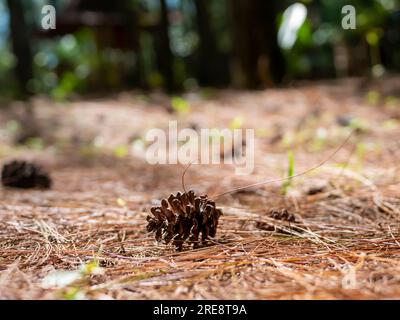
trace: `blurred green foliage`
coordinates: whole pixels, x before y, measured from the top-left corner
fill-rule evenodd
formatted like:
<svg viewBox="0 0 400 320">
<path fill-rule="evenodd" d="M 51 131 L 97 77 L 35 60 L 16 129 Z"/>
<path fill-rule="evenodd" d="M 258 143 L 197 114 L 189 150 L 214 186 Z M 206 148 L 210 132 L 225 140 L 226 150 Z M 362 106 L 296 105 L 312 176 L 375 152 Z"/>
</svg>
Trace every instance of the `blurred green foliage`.
<svg viewBox="0 0 400 320">
<path fill-rule="evenodd" d="M 293 78 L 306 78 L 314 75 L 325 77 L 335 77 L 334 55 L 336 49 L 339 45 L 346 46 L 352 56 L 352 50 L 360 46 L 368 56 L 368 50 L 370 56 L 369 66 L 379 65 L 383 63 L 383 58 L 388 66 L 396 71 L 400 70 L 400 11 L 399 3 L 394 0 L 370 0 L 362 1 L 358 0 L 352 1 L 339 0 L 333 1 L 325 0 L 317 1 L 303 1 L 307 6 L 308 13 L 306 20 L 299 30 L 296 42 L 293 48 L 285 53 L 288 66 L 288 77 Z M 341 26 L 343 15 L 340 10 L 346 5 L 353 5 L 356 10 L 356 29 L 344 30 Z M 368 75 L 369 70 L 365 69 L 364 75 Z M 386 57 L 381 57 L 384 50 Z"/>
<path fill-rule="evenodd" d="M 307 11 L 307 18 L 298 31 L 294 46 L 283 51 L 286 63 L 286 73 L 285 80 L 322 78 L 339 76 L 336 60 L 340 49 L 345 47 L 350 58 L 355 57 L 361 48 L 367 57 L 365 62 L 354 67 L 349 60 L 350 71 L 342 75 L 367 75 L 371 72 L 375 75 L 381 75 L 386 69 L 400 71 L 400 4 L 394 0 L 355 0 L 351 1 L 339 0 L 321 0 L 293 1 L 279 1 L 279 14 L 276 21 L 278 28 L 282 23 L 284 9 L 297 2 L 305 4 Z M 29 83 L 29 89 L 35 93 L 48 95 L 57 100 L 64 100 L 83 93 L 107 90 L 117 90 L 127 86 L 127 80 L 140 67 L 141 84 L 151 89 L 164 87 L 166 82 L 160 69 L 154 26 L 159 17 L 159 1 L 131 0 L 131 8 L 140 9 L 138 20 L 143 29 L 138 36 L 138 52 L 110 47 L 99 46 L 95 33 L 87 26 L 76 32 L 53 38 L 38 38 L 33 43 L 34 78 Z M 186 89 L 197 88 L 195 61 L 200 42 L 196 22 L 196 8 L 193 1 L 176 0 L 167 2 L 171 13 L 169 31 L 170 45 L 173 56 L 173 65 L 174 81 Z M 232 59 L 232 28 L 235 22 L 230 13 L 230 2 L 226 0 L 208 0 L 211 29 L 216 38 L 217 51 L 227 59 Z M 0 95 L 5 96 L 11 94 L 18 89 L 12 72 L 17 60 L 12 53 L 7 27 L 8 22 L 5 1 L 0 0 L 0 91 Z M 342 17 L 341 8 L 349 3 L 357 9 L 357 28 L 353 30 L 344 30 L 341 26 Z M 33 30 L 39 26 L 41 0 L 35 0 L 29 6 L 30 10 L 26 14 Z M 172 102 L 173 107 L 181 111 L 186 108 L 183 102 L 174 98 Z M 55 2 L 65 5 L 69 1 L 63 0 Z"/>
<path fill-rule="evenodd" d="M 37 93 L 43 93 L 50 94 L 54 99 L 63 100 L 69 97 L 75 93 L 81 93 L 103 87 L 112 88 L 116 88 L 121 85 L 125 71 L 131 65 L 134 60 L 132 51 L 127 53 L 117 49 L 108 48 L 104 49 L 99 49 L 96 44 L 96 40 L 92 31 L 88 28 L 84 28 L 74 34 L 69 34 L 62 37 L 59 41 L 49 40 L 42 40 L 35 49 L 36 53 L 34 57 L 34 71 L 36 76 L 31 83 L 31 90 Z"/>
</svg>

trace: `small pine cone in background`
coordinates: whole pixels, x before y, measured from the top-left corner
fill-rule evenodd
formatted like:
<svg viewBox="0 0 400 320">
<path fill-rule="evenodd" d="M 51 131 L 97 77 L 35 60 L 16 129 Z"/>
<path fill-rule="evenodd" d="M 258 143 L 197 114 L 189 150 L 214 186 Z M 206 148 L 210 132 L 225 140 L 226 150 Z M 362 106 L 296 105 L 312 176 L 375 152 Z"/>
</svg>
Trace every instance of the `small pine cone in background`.
<svg viewBox="0 0 400 320">
<path fill-rule="evenodd" d="M 274 219 L 279 220 L 291 222 L 296 222 L 295 216 L 291 213 L 289 213 L 287 209 L 283 208 L 285 209 L 277 210 L 274 209 L 270 211 L 270 217 Z"/>
<path fill-rule="evenodd" d="M 198 247 L 200 243 L 199 237 L 201 232 L 201 244 L 206 244 L 208 237 L 215 237 L 219 218 L 223 212 L 215 207 L 215 202 L 209 199 L 206 195 L 200 196 L 196 196 L 193 190 L 183 194 L 179 192 L 175 195 L 171 194 L 167 199 L 162 199 L 161 206 L 153 207 L 151 209 L 152 216 L 147 216 L 148 225 L 147 230 L 155 233 L 155 237 L 157 241 L 162 241 L 167 244 L 172 242 L 178 250 L 181 250 L 185 241 L 192 243 L 194 248 Z"/>
<path fill-rule="evenodd" d="M 296 223 L 297 223 L 295 216 L 286 209 L 284 207 L 283 209 L 277 210 L 278 209 L 273 209 L 268 212 L 269 216 L 270 217 L 276 220 L 279 220 L 289 223 L 289 226 L 285 226 L 293 230 L 299 231 L 298 230 L 295 226 L 290 226 L 291 222 Z M 288 233 L 284 230 L 282 230 L 282 227 L 277 225 L 272 224 L 262 221 L 257 221 L 255 226 L 259 229 L 266 231 L 275 231 L 281 233 Z"/>
<path fill-rule="evenodd" d="M 47 189 L 51 187 L 51 180 L 47 172 L 44 171 L 40 166 L 24 161 L 19 161 L 15 160 L 5 164 L 2 169 L 1 178 L 3 186 L 15 188 L 20 188 L 27 189 L 32 188 Z"/>
</svg>

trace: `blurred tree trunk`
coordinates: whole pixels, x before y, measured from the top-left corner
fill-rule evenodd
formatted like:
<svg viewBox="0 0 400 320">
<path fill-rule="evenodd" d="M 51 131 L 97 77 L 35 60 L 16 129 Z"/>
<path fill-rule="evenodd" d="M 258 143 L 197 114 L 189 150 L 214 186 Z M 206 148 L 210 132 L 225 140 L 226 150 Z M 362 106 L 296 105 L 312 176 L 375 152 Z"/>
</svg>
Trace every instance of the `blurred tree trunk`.
<svg viewBox="0 0 400 320">
<path fill-rule="evenodd" d="M 158 50 L 156 50 L 157 58 L 159 65 L 160 70 L 163 76 L 165 82 L 165 86 L 168 92 L 173 92 L 176 88 L 174 83 L 173 64 L 173 57 L 170 46 L 169 28 L 168 9 L 166 2 L 166 0 L 160 0 L 161 15 L 160 30 L 160 41 Z"/>
<path fill-rule="evenodd" d="M 265 47 L 264 50 L 268 60 L 266 66 L 271 78 L 272 83 L 277 84 L 281 83 L 285 74 L 286 69 L 285 66 L 285 61 L 282 53 L 277 41 L 277 32 L 278 34 L 276 19 L 278 12 L 276 1 L 257 0 L 259 17 L 264 34 Z"/>
<path fill-rule="evenodd" d="M 18 80 L 24 98 L 27 98 L 31 93 L 28 87 L 29 80 L 33 78 L 33 72 L 32 53 L 30 43 L 30 38 L 28 28 L 25 20 L 22 0 L 7 0 L 7 4 L 9 9 L 10 19 L 10 30 L 14 55 L 15 55 L 17 61 L 15 69 L 16 76 Z"/>
<path fill-rule="evenodd" d="M 196 8 L 196 16 L 199 39 L 199 45 L 197 75 L 200 85 L 213 85 L 217 84 L 219 76 L 216 74 L 218 59 L 218 54 L 215 36 L 210 25 L 210 16 L 208 6 L 208 2 L 203 0 L 194 0 Z"/>
<path fill-rule="evenodd" d="M 271 86 L 282 81 L 285 71 L 284 59 L 277 42 L 277 32 L 276 23 L 277 9 L 274 1 L 256 0 L 232 0 L 231 4 L 233 24 L 234 56 L 233 83 L 238 86 L 250 88 L 256 88 L 264 86 Z"/>
<path fill-rule="evenodd" d="M 255 18 L 256 14 L 254 11 L 254 0 L 232 0 L 231 5 L 232 12 L 233 40 L 233 54 L 234 58 L 233 65 L 233 84 L 240 87 L 254 88 L 258 86 L 259 82 L 257 74 L 257 63 L 259 50 L 258 47 L 260 39 L 258 37 Z"/>
<path fill-rule="evenodd" d="M 131 36 L 132 46 L 136 56 L 135 64 L 132 70 L 128 74 L 128 83 L 139 87 L 146 90 L 147 86 L 145 76 L 143 68 L 143 60 L 141 52 L 141 46 L 140 42 L 141 32 L 141 28 L 139 24 L 140 7 L 138 3 L 130 4 L 125 0 L 125 5 L 122 11 L 125 13 L 127 22 L 131 31 Z"/>
</svg>

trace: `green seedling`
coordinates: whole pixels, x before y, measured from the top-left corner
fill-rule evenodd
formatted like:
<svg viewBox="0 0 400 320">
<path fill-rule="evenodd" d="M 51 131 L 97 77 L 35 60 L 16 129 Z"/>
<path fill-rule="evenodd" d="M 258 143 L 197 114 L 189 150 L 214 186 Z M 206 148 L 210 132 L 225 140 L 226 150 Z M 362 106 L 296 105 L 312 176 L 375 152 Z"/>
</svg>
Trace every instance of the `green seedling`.
<svg viewBox="0 0 400 320">
<path fill-rule="evenodd" d="M 294 153 L 291 151 L 289 151 L 288 154 L 288 164 L 289 162 L 287 179 L 282 185 L 282 195 L 287 195 L 287 194 L 293 183 L 292 178 L 294 176 L 295 168 L 295 162 Z"/>
</svg>

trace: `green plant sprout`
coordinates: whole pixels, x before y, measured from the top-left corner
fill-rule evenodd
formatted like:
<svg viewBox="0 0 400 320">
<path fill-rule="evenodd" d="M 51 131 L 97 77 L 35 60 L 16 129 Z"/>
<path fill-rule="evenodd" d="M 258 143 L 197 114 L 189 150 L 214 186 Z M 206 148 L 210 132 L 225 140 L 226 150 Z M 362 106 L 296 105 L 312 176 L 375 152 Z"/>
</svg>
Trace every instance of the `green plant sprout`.
<svg viewBox="0 0 400 320">
<path fill-rule="evenodd" d="M 282 195 L 286 196 L 289 190 L 292 186 L 293 182 L 291 177 L 295 176 L 294 175 L 295 169 L 295 160 L 293 151 L 289 151 L 288 154 L 288 164 L 289 162 L 288 170 L 287 174 L 288 180 L 284 181 L 282 185 Z"/>
</svg>

